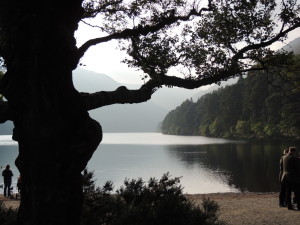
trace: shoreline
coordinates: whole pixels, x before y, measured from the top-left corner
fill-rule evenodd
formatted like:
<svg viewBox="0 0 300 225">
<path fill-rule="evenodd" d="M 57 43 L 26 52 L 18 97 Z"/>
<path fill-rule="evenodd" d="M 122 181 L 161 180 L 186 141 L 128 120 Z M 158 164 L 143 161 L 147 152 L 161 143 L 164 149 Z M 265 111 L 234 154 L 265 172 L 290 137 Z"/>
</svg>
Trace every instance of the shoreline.
<svg viewBox="0 0 300 225">
<path fill-rule="evenodd" d="M 278 196 L 278 192 L 269 192 L 265 193 L 259 192 L 244 192 L 240 193 L 232 192 L 227 192 L 225 193 L 218 193 L 196 194 L 186 194 L 187 198 L 193 202 L 197 205 L 201 205 L 202 201 L 204 197 L 214 201 L 218 203 L 219 207 L 219 219 L 226 222 L 229 225 L 294 225 L 298 223 L 295 221 L 300 221 L 300 211 L 296 210 L 287 210 L 287 208 L 279 207 Z M 3 200 L 6 207 L 10 207 L 17 208 L 19 205 L 19 200 L 4 198 L 3 195 L 0 195 L 0 201 Z"/>
</svg>

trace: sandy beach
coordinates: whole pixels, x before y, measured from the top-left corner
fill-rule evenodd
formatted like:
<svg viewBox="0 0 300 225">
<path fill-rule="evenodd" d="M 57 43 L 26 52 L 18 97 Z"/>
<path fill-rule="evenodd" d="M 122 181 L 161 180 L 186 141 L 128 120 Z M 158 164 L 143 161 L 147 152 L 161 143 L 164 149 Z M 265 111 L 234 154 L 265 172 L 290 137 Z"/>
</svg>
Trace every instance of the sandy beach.
<svg viewBox="0 0 300 225">
<path fill-rule="evenodd" d="M 294 211 L 279 207 L 278 197 L 278 193 L 219 193 L 215 194 L 211 194 L 187 195 L 191 200 L 200 205 L 204 196 L 209 198 L 217 202 L 220 206 L 219 217 L 222 220 L 226 222 L 230 225 L 293 225 L 300 224 L 300 211 L 294 210 Z"/>
<path fill-rule="evenodd" d="M 287 210 L 287 208 L 280 208 L 278 202 L 278 193 L 216 193 L 214 194 L 200 194 L 186 195 L 189 199 L 197 204 L 201 204 L 203 197 L 209 198 L 217 202 L 220 206 L 219 217 L 222 220 L 226 222 L 230 225 L 295 225 L 300 224 L 300 211 L 294 210 Z M 17 208 L 19 204 L 19 200 L 13 200 L 5 198 L 0 194 L 0 200 L 4 201 L 5 206 Z"/>
</svg>

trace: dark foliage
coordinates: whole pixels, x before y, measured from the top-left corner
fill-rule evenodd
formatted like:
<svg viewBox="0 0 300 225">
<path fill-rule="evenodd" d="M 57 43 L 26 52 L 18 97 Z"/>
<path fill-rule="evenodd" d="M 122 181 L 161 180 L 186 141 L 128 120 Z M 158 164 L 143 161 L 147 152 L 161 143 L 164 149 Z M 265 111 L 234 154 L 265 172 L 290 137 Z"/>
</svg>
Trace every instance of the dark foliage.
<svg viewBox="0 0 300 225">
<path fill-rule="evenodd" d="M 202 207 L 197 206 L 190 202 L 182 192 L 182 188 L 179 184 L 180 178 L 170 178 L 169 174 L 164 174 L 160 180 L 153 178 L 150 179 L 147 184 L 141 179 L 125 180 L 124 185 L 113 194 L 112 182 L 108 182 L 101 188 L 96 187 L 93 178 L 93 173 L 85 170 L 83 174 L 85 186 L 84 187 L 84 195 L 85 197 L 83 211 L 82 225 L 100 225 L 104 224 L 109 225 L 184 225 L 217 225 L 226 224 L 218 220 L 217 213 L 219 208 L 216 202 L 207 199 L 203 199 Z"/>
<path fill-rule="evenodd" d="M 162 123 L 162 132 L 167 134 L 186 135 L 198 135 L 218 137 L 258 138 L 283 137 L 296 138 L 300 138 L 300 107 L 299 103 L 300 95 L 300 87 L 299 83 L 300 71 L 300 56 L 295 56 L 295 61 L 288 71 L 282 71 L 281 76 L 278 76 L 279 70 L 276 76 L 271 70 L 269 74 L 262 74 L 262 72 L 250 72 L 246 78 L 241 77 L 237 84 L 225 87 L 201 97 L 196 103 L 191 100 L 187 100 L 174 110 L 168 113 Z"/>
</svg>

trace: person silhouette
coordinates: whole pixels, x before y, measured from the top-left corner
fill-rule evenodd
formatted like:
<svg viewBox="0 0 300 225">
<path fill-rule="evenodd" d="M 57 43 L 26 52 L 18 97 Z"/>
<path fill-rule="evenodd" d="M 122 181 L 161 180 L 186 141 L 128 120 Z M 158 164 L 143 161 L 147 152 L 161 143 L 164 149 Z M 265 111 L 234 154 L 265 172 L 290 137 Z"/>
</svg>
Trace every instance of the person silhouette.
<svg viewBox="0 0 300 225">
<path fill-rule="evenodd" d="M 300 163 L 299 159 L 296 154 L 296 149 L 295 147 L 291 147 L 289 148 L 289 152 L 283 159 L 283 173 L 281 181 L 286 184 L 286 197 L 287 205 L 289 210 L 294 210 L 291 199 L 292 192 L 294 192 L 297 205 L 297 209 L 300 209 L 299 189 L 300 183 Z"/>
<path fill-rule="evenodd" d="M 282 180 L 283 172 L 283 159 L 285 155 L 289 153 L 289 149 L 285 149 L 284 148 L 283 153 L 280 159 L 279 166 L 280 164 L 279 180 L 280 184 L 279 201 L 279 206 L 281 207 L 285 207 L 287 206 L 286 197 L 286 184 L 281 181 Z"/>
<path fill-rule="evenodd" d="M 5 169 L 4 171 L 3 169 L 2 175 L 4 179 L 4 196 L 6 197 L 10 197 L 11 195 L 11 186 L 13 174 L 11 170 L 10 169 L 10 165 L 7 165 Z"/>
<path fill-rule="evenodd" d="M 16 198 L 21 197 L 21 189 L 22 183 L 21 174 L 18 178 L 17 183 L 17 191 L 18 191 L 16 195 Z"/>
</svg>

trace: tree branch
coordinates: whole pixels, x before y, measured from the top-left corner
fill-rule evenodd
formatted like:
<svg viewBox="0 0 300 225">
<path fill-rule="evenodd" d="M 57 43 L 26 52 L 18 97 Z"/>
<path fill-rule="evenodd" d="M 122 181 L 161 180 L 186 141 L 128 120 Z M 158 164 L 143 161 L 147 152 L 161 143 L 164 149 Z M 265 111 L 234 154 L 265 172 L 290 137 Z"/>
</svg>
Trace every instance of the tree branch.
<svg viewBox="0 0 300 225">
<path fill-rule="evenodd" d="M 113 104 L 128 104 L 139 103 L 147 101 L 151 98 L 152 94 L 157 90 L 160 85 L 156 84 L 153 80 L 149 80 L 148 82 L 141 86 L 141 88 L 137 90 L 129 90 L 124 86 L 122 86 L 118 88 L 114 91 L 102 91 L 90 94 L 88 93 L 80 93 L 82 98 L 83 103 L 85 104 L 86 110 L 90 110 Z"/>
<path fill-rule="evenodd" d="M 126 39 L 132 37 L 137 37 L 141 35 L 147 35 L 147 34 L 156 32 L 162 29 L 179 21 L 187 21 L 193 16 L 201 16 L 203 11 L 208 11 L 212 9 L 211 2 L 210 0 L 209 2 L 209 7 L 207 8 L 201 8 L 198 12 L 196 9 L 192 9 L 186 16 L 176 16 L 172 14 L 168 17 L 161 18 L 160 22 L 159 22 L 153 25 L 146 25 L 144 26 L 140 25 L 135 28 L 131 29 L 126 29 L 120 32 L 114 33 L 107 36 L 88 40 L 88 41 L 83 44 L 78 50 L 78 60 L 82 57 L 89 48 L 95 45 L 106 42 L 111 40 L 122 39 Z"/>
<path fill-rule="evenodd" d="M 199 80 L 189 79 L 180 78 L 175 76 L 162 76 L 156 79 L 152 79 L 143 85 L 137 90 L 128 90 L 126 87 L 122 86 L 118 88 L 114 91 L 106 92 L 108 91 L 102 91 L 90 94 L 88 93 L 80 93 L 82 98 L 83 103 L 85 104 L 86 110 L 90 110 L 113 104 L 128 104 L 139 103 L 144 102 L 150 100 L 153 93 L 159 88 L 164 85 L 167 86 L 174 86 L 188 89 L 192 89 L 218 82 L 238 74 L 241 71 L 233 70 L 231 71 L 222 71 L 217 75 L 210 77 L 203 78 Z"/>
<path fill-rule="evenodd" d="M 235 54 L 234 58 L 242 58 L 243 54 L 248 51 L 257 49 L 262 48 L 269 46 L 277 41 L 281 38 L 283 37 L 291 31 L 296 29 L 300 27 L 300 20 L 296 20 L 294 25 L 287 29 L 283 31 L 281 30 L 276 36 L 265 42 L 263 42 L 256 44 L 249 45 L 245 47 L 240 50 L 239 50 L 237 54 Z"/>
</svg>

